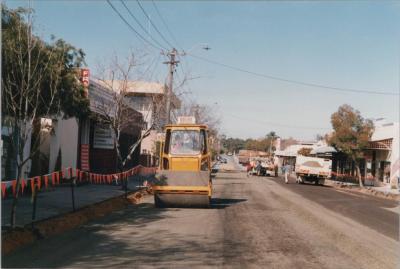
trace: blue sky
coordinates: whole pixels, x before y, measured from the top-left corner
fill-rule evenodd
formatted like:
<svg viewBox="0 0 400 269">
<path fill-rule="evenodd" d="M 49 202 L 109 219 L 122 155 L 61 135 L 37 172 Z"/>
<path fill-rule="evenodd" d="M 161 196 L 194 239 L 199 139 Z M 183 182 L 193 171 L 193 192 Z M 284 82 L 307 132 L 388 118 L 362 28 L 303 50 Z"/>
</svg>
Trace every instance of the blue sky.
<svg viewBox="0 0 400 269">
<path fill-rule="evenodd" d="M 289 79 L 338 87 L 389 92 L 399 92 L 400 82 L 400 3 L 395 1 L 257 1 L 253 2 L 207 1 L 156 1 L 157 6 L 177 40 L 178 45 L 166 30 L 150 1 L 141 1 L 143 7 L 166 38 L 178 48 L 193 49 L 192 53 L 203 57 L 251 71 Z M 375 118 L 384 117 L 391 121 L 399 121 L 399 96 L 346 93 L 282 82 L 259 77 L 218 66 L 185 55 L 182 65 L 178 66 L 178 80 L 185 74 L 199 78 L 190 80 L 183 90 L 192 92 L 184 95 L 184 99 L 193 99 L 216 108 L 222 119 L 222 132 L 233 137 L 260 137 L 273 130 L 283 137 L 290 136 L 301 139 L 313 139 L 317 133 L 322 134 L 328 132 L 330 127 L 330 115 L 342 104 L 347 103 L 359 110 L 364 117 Z M 159 51 L 144 45 L 113 11 L 105 1 L 33 1 L 37 33 L 46 38 L 53 34 L 85 50 L 88 67 L 95 70 L 97 62 L 109 58 L 114 53 L 124 56 L 132 49 L 146 53 L 145 63 L 153 73 L 152 79 L 164 81 L 167 75 L 167 67 L 162 64 L 164 60 Z M 126 1 L 127 6 L 147 28 L 148 22 L 135 1 Z M 118 1 L 112 2 L 139 32 L 140 29 Z M 28 6 L 28 1 L 5 1 L 9 7 Z M 150 29 L 150 35 L 164 43 L 154 29 Z M 201 50 L 200 43 L 207 43 L 212 50 Z"/>
</svg>

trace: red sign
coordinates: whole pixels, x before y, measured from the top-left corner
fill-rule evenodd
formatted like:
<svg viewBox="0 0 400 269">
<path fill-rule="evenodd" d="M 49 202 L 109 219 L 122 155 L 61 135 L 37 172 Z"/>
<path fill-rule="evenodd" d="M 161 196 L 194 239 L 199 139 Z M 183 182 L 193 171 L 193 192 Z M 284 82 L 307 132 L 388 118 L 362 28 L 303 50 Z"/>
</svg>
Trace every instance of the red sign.
<svg viewBox="0 0 400 269">
<path fill-rule="evenodd" d="M 81 81 L 84 87 L 87 88 L 89 87 L 89 79 L 90 73 L 89 69 L 81 69 Z"/>
<path fill-rule="evenodd" d="M 85 171 L 89 171 L 90 170 L 89 161 L 89 144 L 81 144 L 81 170 Z"/>
</svg>

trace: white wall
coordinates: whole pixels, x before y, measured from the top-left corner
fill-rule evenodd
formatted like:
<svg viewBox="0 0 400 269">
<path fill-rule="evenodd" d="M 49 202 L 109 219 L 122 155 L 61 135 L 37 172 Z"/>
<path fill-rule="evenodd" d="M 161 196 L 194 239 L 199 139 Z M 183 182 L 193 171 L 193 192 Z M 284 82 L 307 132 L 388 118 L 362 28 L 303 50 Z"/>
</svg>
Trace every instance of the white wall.
<svg viewBox="0 0 400 269">
<path fill-rule="evenodd" d="M 27 159 L 30 154 L 31 150 L 32 130 L 32 123 L 27 123 L 26 129 L 27 135 L 27 139 L 25 143 L 26 143 L 23 150 L 23 159 Z M 30 160 L 29 159 L 22 167 L 22 169 L 21 174 L 23 178 L 27 178 L 29 175 L 30 174 L 32 161 Z"/>
<path fill-rule="evenodd" d="M 153 130 L 150 133 L 150 135 L 143 139 L 141 143 L 141 151 L 145 150 L 148 152 L 152 152 L 150 153 L 155 154 L 154 147 L 155 142 L 157 138 L 157 132 Z"/>
<path fill-rule="evenodd" d="M 390 158 L 391 164 L 391 173 L 390 185 L 394 188 L 399 188 L 398 181 L 398 179 L 400 175 L 400 155 L 399 153 L 400 149 L 400 144 L 399 142 L 400 138 L 399 123 L 395 123 L 394 126 L 394 130 L 395 130 L 393 139 L 392 144 L 392 149 Z"/>
<path fill-rule="evenodd" d="M 59 150 L 61 147 L 61 158 L 62 162 L 61 164 L 63 168 L 70 167 L 76 168 L 78 153 L 78 122 L 76 118 L 69 118 L 71 119 L 64 120 L 60 119 L 55 123 L 54 128 L 55 133 L 51 136 L 50 149 L 49 172 L 53 172 L 55 168 L 56 163 Z"/>
<path fill-rule="evenodd" d="M 399 128 L 399 122 L 391 123 L 387 123 L 384 121 L 380 122 L 375 122 L 376 127 L 372 136 L 371 141 L 377 141 L 385 139 L 392 139 L 392 147 L 390 153 L 386 158 L 387 161 L 390 161 L 391 165 L 391 170 L 390 174 L 391 176 L 390 181 L 390 185 L 394 188 L 398 188 L 398 179 L 399 175 L 400 159 L 399 148 L 400 146 L 399 141 L 400 137 Z M 377 158 L 378 160 L 378 155 Z M 386 156 L 381 156 L 384 157 Z"/>
</svg>

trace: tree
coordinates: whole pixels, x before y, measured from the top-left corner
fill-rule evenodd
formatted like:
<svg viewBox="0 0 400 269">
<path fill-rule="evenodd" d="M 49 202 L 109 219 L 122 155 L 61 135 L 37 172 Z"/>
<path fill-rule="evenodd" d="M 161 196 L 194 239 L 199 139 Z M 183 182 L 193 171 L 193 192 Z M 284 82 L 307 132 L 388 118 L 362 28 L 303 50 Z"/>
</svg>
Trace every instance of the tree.
<svg viewBox="0 0 400 269">
<path fill-rule="evenodd" d="M 271 152 L 276 150 L 275 146 L 273 144 L 275 141 L 277 137 L 276 132 L 274 131 L 270 131 L 266 136 L 266 138 L 269 143 L 269 146 L 268 151 L 271 155 Z"/>
<path fill-rule="evenodd" d="M 283 150 L 292 145 L 294 145 L 298 143 L 298 141 L 291 137 L 290 137 L 286 139 L 282 139 L 281 142 L 281 149 L 283 149 Z"/>
<path fill-rule="evenodd" d="M 325 140 L 325 136 L 324 136 L 320 134 L 316 134 L 315 137 L 316 141 L 320 141 Z"/>
<path fill-rule="evenodd" d="M 274 143 L 277 137 L 276 132 L 272 131 L 265 136 L 265 137 L 257 139 L 253 139 L 249 138 L 245 140 L 245 143 L 244 148 L 248 150 L 262 151 L 265 152 L 271 153 L 276 150 Z"/>
<path fill-rule="evenodd" d="M 360 187 L 363 187 L 360 169 L 358 161 L 362 156 L 362 152 L 367 148 L 374 129 L 373 121 L 365 119 L 361 116 L 360 112 L 356 110 L 349 105 L 346 104 L 339 107 L 338 111 L 331 115 L 331 122 L 334 132 L 328 137 L 328 143 L 340 151 L 344 153 L 354 162 Z"/>
<path fill-rule="evenodd" d="M 103 100 L 96 104 L 96 110 L 98 114 L 97 120 L 102 123 L 110 127 L 112 131 L 117 159 L 117 168 L 121 173 L 126 166 L 127 162 L 131 160 L 133 154 L 143 139 L 147 137 L 153 129 L 159 129 L 159 124 L 165 107 L 163 97 L 155 95 L 151 97 L 152 99 L 151 106 L 148 110 L 148 113 L 152 113 L 153 123 L 144 126 L 141 114 L 133 110 L 132 104 L 130 100 L 130 87 L 134 86 L 137 73 L 138 61 L 134 53 L 130 53 L 126 60 L 122 61 L 115 55 L 108 65 L 100 65 L 98 82 L 108 90 L 111 97 L 111 100 Z M 120 142 L 122 133 L 133 128 L 140 128 L 141 132 L 139 138 L 135 141 L 130 141 L 127 154 L 122 154 Z"/>
<path fill-rule="evenodd" d="M 211 106 L 207 105 L 198 104 L 197 102 L 193 101 L 187 101 L 182 104 L 180 109 L 177 112 L 177 116 L 194 116 L 197 123 L 204 124 L 208 126 L 208 133 L 209 141 L 210 145 L 209 145 L 211 153 L 211 157 L 214 158 L 218 153 L 219 139 L 218 135 L 221 121 L 219 114 L 217 112 L 216 107 Z M 187 79 L 184 79 L 182 83 L 186 83 Z"/>
<path fill-rule="evenodd" d="M 221 140 L 222 146 L 229 152 L 236 152 L 240 150 L 245 148 L 245 140 L 238 138 L 227 138 L 222 137 Z"/>
<path fill-rule="evenodd" d="M 200 104 L 192 100 L 190 100 L 182 103 L 181 108 L 177 111 L 177 116 L 195 116 L 196 122 L 207 125 L 209 129 L 209 134 L 213 136 L 218 136 L 218 131 L 220 127 L 221 121 L 220 117 L 215 107 L 207 105 Z"/>
<path fill-rule="evenodd" d="M 17 202 L 24 165 L 38 152 L 40 144 L 40 136 L 38 135 L 31 141 L 32 134 L 40 118 L 54 118 L 60 116 L 67 117 L 83 115 L 88 112 L 88 101 L 85 96 L 85 91 L 76 76 L 76 70 L 84 63 L 84 52 L 60 39 L 52 38 L 52 43 L 47 43 L 38 37 L 32 34 L 33 30 L 32 15 L 33 10 L 20 8 L 12 11 L 2 4 L 2 77 L 1 81 L 2 89 L 2 105 L 3 123 L 12 131 L 11 137 L 11 146 L 17 166 L 17 175 L 16 194 L 13 201 L 11 213 L 11 226 L 15 228 Z M 44 128 L 51 128 L 51 125 Z M 25 154 L 27 149 L 29 153 Z"/>
<path fill-rule="evenodd" d="M 304 148 L 300 148 L 297 153 L 300 155 L 305 156 L 310 156 L 310 154 L 312 150 L 311 148 L 307 148 L 303 147 Z"/>
</svg>

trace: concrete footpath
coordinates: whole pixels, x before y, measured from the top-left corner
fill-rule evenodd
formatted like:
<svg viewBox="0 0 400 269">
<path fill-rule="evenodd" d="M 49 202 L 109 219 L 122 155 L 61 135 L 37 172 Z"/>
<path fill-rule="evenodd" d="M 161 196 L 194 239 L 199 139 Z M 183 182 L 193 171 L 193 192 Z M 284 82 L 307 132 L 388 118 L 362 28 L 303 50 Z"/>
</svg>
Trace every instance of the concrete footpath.
<svg viewBox="0 0 400 269">
<path fill-rule="evenodd" d="M 389 194 L 398 195 L 400 194 L 399 189 L 392 189 L 389 185 L 378 187 L 374 186 L 370 186 L 366 185 L 365 188 L 369 190 L 373 190 L 377 192 L 380 192 L 384 194 Z M 349 183 L 329 179 L 325 181 L 327 185 L 342 185 L 348 187 L 355 188 L 359 188 L 359 184 Z"/>
<path fill-rule="evenodd" d="M 72 211 L 72 194 L 70 184 L 62 184 L 55 187 L 39 192 L 37 198 L 36 216 L 35 221 L 42 220 Z M 75 204 L 75 209 L 77 209 L 106 200 L 113 197 L 119 196 L 124 194 L 122 187 L 118 185 L 85 184 L 83 185 L 79 185 L 74 188 Z M 32 222 L 33 203 L 30 195 L 26 195 L 19 198 L 17 208 L 17 226 L 24 226 Z M 12 202 L 11 198 L 2 200 L 1 209 L 2 226 L 9 226 Z M 139 188 L 148 177 L 136 175 L 129 178 L 128 185 L 128 191 L 133 191 L 139 189 Z"/>
<path fill-rule="evenodd" d="M 345 191 L 362 193 L 368 195 L 378 196 L 382 198 L 387 198 L 396 200 L 400 200 L 400 193 L 398 189 L 391 189 L 390 186 L 377 187 L 369 186 L 365 186 L 362 190 L 358 184 L 350 183 L 343 182 L 330 179 L 326 179 L 324 185 L 332 187 L 341 190 Z M 296 183 L 296 178 L 295 173 L 291 172 L 288 177 L 289 183 Z M 284 179 L 284 175 L 279 172 L 279 178 Z"/>
</svg>

